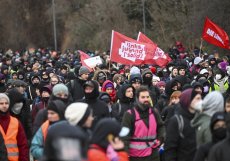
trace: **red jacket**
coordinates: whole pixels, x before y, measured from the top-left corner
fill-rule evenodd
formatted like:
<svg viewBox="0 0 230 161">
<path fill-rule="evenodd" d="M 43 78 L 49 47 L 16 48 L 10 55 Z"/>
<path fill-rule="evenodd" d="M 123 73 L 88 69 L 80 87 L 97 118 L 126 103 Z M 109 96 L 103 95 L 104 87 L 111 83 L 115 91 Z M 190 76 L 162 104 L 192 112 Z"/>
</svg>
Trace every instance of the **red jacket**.
<svg viewBox="0 0 230 161">
<path fill-rule="evenodd" d="M 26 136 L 23 128 L 20 122 L 19 122 L 17 138 L 18 147 L 19 151 L 19 161 L 29 161 L 29 149 Z M 9 113 L 5 115 L 0 114 L 0 124 L 2 127 L 5 133 L 6 133 L 7 130 L 9 125 L 10 119 L 10 115 Z"/>
<path fill-rule="evenodd" d="M 107 157 L 106 152 L 104 149 L 95 144 L 94 143 L 88 151 L 88 161 L 109 161 L 111 160 Z M 124 151 L 118 151 L 120 152 L 116 152 L 118 153 L 119 161 L 129 161 L 128 155 L 129 154 Z"/>
</svg>

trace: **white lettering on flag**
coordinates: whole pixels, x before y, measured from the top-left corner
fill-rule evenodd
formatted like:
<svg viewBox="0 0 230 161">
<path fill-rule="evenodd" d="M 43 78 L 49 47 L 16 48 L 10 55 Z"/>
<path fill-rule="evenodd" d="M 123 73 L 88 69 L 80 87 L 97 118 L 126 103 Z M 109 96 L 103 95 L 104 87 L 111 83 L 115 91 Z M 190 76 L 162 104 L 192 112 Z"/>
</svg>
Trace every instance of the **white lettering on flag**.
<svg viewBox="0 0 230 161">
<path fill-rule="evenodd" d="M 206 32 L 209 36 L 213 37 L 224 45 L 224 43 L 220 36 L 212 30 L 208 28 L 207 32 Z"/>
<path fill-rule="evenodd" d="M 153 59 L 155 59 L 162 58 L 167 59 L 167 58 L 163 50 L 158 47 L 157 46 Z"/>
<path fill-rule="evenodd" d="M 135 43 L 131 42 L 125 41 L 125 43 L 122 43 L 120 48 L 119 49 L 119 55 L 123 58 L 127 59 L 134 62 L 137 60 L 135 59 L 144 60 L 145 60 L 146 53 L 145 52 L 145 45 Z"/>
</svg>

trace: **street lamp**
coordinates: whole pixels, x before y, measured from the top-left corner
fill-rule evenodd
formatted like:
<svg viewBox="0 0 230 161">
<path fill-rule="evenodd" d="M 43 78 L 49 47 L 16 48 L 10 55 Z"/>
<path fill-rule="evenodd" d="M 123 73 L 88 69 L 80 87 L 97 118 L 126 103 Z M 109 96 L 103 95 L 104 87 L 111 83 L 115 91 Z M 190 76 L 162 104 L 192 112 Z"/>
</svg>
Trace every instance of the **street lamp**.
<svg viewBox="0 0 230 161">
<path fill-rule="evenodd" d="M 54 36 L 54 43 L 55 51 L 57 51 L 57 42 L 56 27 L 56 19 L 55 4 L 55 0 L 52 0 L 52 8 L 53 22 L 53 30 L 54 34 L 53 32 Z"/>
<path fill-rule="evenodd" d="M 143 31 L 145 34 L 146 30 L 146 26 L 145 15 L 145 0 L 142 0 L 142 4 L 143 18 Z"/>
</svg>

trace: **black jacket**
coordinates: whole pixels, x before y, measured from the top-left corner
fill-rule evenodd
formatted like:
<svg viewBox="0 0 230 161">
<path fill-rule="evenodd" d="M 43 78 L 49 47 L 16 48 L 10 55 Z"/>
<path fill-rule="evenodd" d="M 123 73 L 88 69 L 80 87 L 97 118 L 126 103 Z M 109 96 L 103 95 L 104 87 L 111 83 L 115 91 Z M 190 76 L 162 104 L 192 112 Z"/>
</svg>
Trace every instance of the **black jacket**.
<svg viewBox="0 0 230 161">
<path fill-rule="evenodd" d="M 0 131 L 0 160 L 3 161 L 8 161 L 7 152 L 7 151 L 4 141 L 3 137 Z"/>
<path fill-rule="evenodd" d="M 180 134 L 178 126 L 178 122 L 176 116 L 174 116 L 170 119 L 166 128 L 166 134 L 165 147 L 164 145 L 165 151 L 165 160 L 170 161 L 192 161 L 196 151 L 196 137 L 195 128 L 191 127 L 190 122 L 194 116 L 195 115 L 188 112 L 188 111 L 180 107 L 177 108 L 177 113 L 183 117 L 183 120 L 184 124 L 182 134 L 183 132 L 184 138 L 181 137 Z"/>
<path fill-rule="evenodd" d="M 78 78 L 77 78 L 73 80 L 69 80 L 71 81 L 67 83 L 67 86 L 74 102 L 83 98 L 84 97 L 84 93 L 83 84 L 87 81 L 82 80 Z"/>
<path fill-rule="evenodd" d="M 230 137 L 228 136 L 227 138 L 213 146 L 210 151 L 208 158 L 208 161 L 229 161 L 230 147 Z"/>
<path fill-rule="evenodd" d="M 129 98 L 125 96 L 126 90 L 131 87 L 131 89 L 132 87 L 134 92 L 134 88 L 131 85 L 127 84 L 123 84 L 125 85 L 122 85 L 117 94 L 117 96 L 119 100 L 120 101 L 112 105 L 112 117 L 116 118 L 120 123 L 122 120 L 122 116 L 123 118 L 124 112 L 125 112 L 133 107 L 134 99 Z M 133 97 L 135 97 L 134 95 Z"/>
</svg>

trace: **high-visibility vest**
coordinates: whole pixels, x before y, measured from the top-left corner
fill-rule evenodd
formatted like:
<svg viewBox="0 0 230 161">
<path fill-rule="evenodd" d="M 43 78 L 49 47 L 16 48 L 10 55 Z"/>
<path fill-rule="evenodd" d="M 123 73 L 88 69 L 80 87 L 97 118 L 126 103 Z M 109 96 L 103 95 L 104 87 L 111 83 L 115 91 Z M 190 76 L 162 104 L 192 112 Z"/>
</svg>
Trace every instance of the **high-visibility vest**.
<svg viewBox="0 0 230 161">
<path fill-rule="evenodd" d="M 11 161 L 18 161 L 19 159 L 19 151 L 17 143 L 17 137 L 19 125 L 19 123 L 17 119 L 11 116 L 10 115 L 10 120 L 8 128 L 6 134 L 4 131 L 1 125 L 0 126 L 0 132 L 1 132 L 4 139 L 5 145 L 7 149 L 8 155 L 8 160 Z"/>
<path fill-rule="evenodd" d="M 43 138 L 44 142 L 45 142 L 48 130 L 49 126 L 49 120 L 48 120 L 42 124 L 41 128 L 43 136 Z"/>
<path fill-rule="evenodd" d="M 152 154 L 152 150 L 159 146 L 160 143 L 159 142 L 156 138 L 157 134 L 157 123 L 155 117 L 151 108 L 149 108 L 149 126 L 148 128 L 142 119 L 141 119 L 138 111 L 135 108 L 131 110 L 128 110 L 129 113 L 133 113 L 130 111 L 134 110 L 135 120 L 135 127 L 134 133 L 131 138 L 129 148 L 129 155 L 132 157 L 144 157 L 148 156 Z"/>
</svg>

